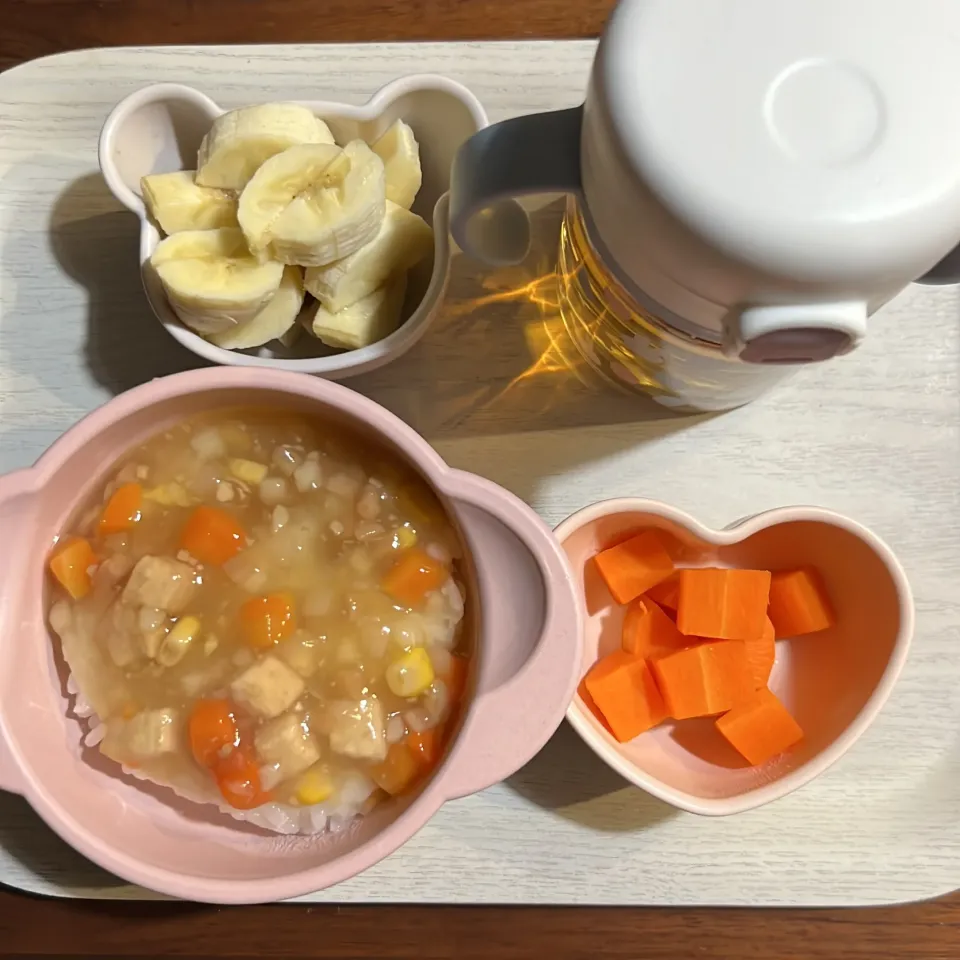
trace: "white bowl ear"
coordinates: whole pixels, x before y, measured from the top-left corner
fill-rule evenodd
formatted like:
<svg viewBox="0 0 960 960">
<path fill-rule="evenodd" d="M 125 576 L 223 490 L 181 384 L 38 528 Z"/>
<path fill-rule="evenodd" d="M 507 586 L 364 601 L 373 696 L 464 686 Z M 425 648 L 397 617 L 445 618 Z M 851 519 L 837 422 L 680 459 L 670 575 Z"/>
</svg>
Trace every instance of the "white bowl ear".
<svg viewBox="0 0 960 960">
<path fill-rule="evenodd" d="M 153 173 L 195 169 L 200 143 L 215 119 L 223 113 L 219 106 L 199 91 L 185 85 L 165 83 L 147 86 L 122 100 L 109 115 L 102 130 L 99 145 L 99 162 L 105 180 L 112 193 L 122 204 L 139 216 L 145 216 L 140 190 L 140 177 Z"/>
</svg>

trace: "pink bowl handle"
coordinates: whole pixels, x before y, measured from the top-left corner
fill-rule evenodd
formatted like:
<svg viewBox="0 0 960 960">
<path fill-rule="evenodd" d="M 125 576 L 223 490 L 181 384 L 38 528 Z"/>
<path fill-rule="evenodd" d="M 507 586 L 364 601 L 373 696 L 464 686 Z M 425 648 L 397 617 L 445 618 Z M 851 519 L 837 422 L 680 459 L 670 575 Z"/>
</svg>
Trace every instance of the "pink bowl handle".
<svg viewBox="0 0 960 960">
<path fill-rule="evenodd" d="M 35 476 L 32 470 L 20 470 L 0 477 L 0 529 L 2 533 L 2 548 L 0 552 L 0 690 L 10 688 L 8 681 L 2 675 L 6 658 L 3 654 L 2 645 L 15 640 L 18 629 L 16 621 L 19 612 L 16 607 L 15 599 L 19 594 L 15 571 L 22 567 L 26 551 L 17 547 L 25 538 L 21 535 L 32 527 L 33 511 L 28 506 L 33 497 Z M 0 698 L 0 789 L 18 793 L 23 792 L 23 777 L 6 738 L 3 719 L 3 702 Z"/>
<path fill-rule="evenodd" d="M 452 470 L 446 489 L 454 504 L 473 559 L 483 612 L 479 622 L 478 678 L 473 699 L 451 757 L 444 790 L 450 800 L 477 792 L 506 778 L 532 759 L 557 729 L 574 694 L 579 673 L 582 615 L 574 578 L 566 557 L 550 530 L 525 503 L 494 484 L 472 474 Z"/>
</svg>

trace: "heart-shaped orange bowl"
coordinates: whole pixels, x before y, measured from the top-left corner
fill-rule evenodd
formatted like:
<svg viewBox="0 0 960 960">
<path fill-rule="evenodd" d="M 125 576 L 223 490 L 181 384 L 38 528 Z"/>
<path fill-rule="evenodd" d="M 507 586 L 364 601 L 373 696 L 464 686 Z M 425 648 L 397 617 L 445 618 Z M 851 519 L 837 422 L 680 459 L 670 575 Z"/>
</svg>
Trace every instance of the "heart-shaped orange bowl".
<svg viewBox="0 0 960 960">
<path fill-rule="evenodd" d="M 762 766 L 750 767 L 717 731 L 712 718 L 666 722 L 626 743 L 618 743 L 578 693 L 566 713 L 571 724 L 600 757 L 629 781 L 681 809 L 704 815 L 726 815 L 751 809 L 781 797 L 814 779 L 842 756 L 868 728 L 888 698 L 906 659 L 914 625 L 913 601 L 905 573 L 888 546 L 872 532 L 848 518 L 823 509 L 801 506 L 780 508 L 745 519 L 722 531 L 711 530 L 684 512 L 652 500 L 625 498 L 595 503 L 570 517 L 554 531 L 572 564 L 586 610 L 580 677 L 601 657 L 619 648 L 624 610 L 613 601 L 591 559 L 597 552 L 639 530 L 658 529 L 679 566 L 713 566 L 779 570 L 810 566 L 819 570 L 836 613 L 836 625 L 820 633 L 777 642 L 776 661 L 768 685 L 803 727 L 804 737 L 794 748 Z"/>
</svg>

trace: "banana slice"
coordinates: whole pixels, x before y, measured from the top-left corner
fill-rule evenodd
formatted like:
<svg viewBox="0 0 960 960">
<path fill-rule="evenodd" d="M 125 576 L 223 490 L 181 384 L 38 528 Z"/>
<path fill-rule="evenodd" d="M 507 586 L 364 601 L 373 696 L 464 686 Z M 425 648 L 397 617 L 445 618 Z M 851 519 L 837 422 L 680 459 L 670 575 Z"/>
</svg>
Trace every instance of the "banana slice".
<svg viewBox="0 0 960 960">
<path fill-rule="evenodd" d="M 255 317 L 277 292 L 283 273 L 283 265 L 272 262 L 262 263 L 249 252 L 239 228 L 221 228 L 216 230 L 179 232 L 162 241 L 151 256 L 150 263 L 158 275 L 173 309 L 187 326 L 204 336 L 223 333 L 242 322 Z"/>
<path fill-rule="evenodd" d="M 340 155 L 324 170 L 320 178 L 299 193 L 269 226 L 271 242 L 267 254 L 281 262 L 308 266 L 322 266 L 350 255 L 375 238 L 385 214 L 385 178 L 382 160 L 362 141 L 357 139 L 347 144 Z"/>
<path fill-rule="evenodd" d="M 385 170 L 386 188 L 386 199 L 406 209 L 410 209 L 421 186 L 422 178 L 418 144 L 410 127 L 401 120 L 396 120 L 372 145 L 372 149 L 383 161 Z"/>
<path fill-rule="evenodd" d="M 237 226 L 237 199 L 233 194 L 219 189 L 199 186 L 195 181 L 195 171 L 177 171 L 169 173 L 149 175 L 141 178 L 141 193 L 149 211 L 166 235 L 189 230 L 204 230 Z"/>
<path fill-rule="evenodd" d="M 266 251 L 271 241 L 270 227 L 283 211 L 303 192 L 315 184 L 323 182 L 325 172 L 344 152 L 333 144 L 304 144 L 291 147 L 267 160 L 252 177 L 241 194 L 238 209 L 238 220 L 251 251 L 260 255 Z"/>
<path fill-rule="evenodd" d="M 335 313 L 328 311 L 322 304 L 315 302 L 304 316 L 303 323 L 308 331 L 329 346 L 341 349 L 357 349 L 379 341 L 397 329 L 399 325 L 406 287 L 406 274 L 401 274 L 365 297 Z"/>
<path fill-rule="evenodd" d="M 290 103 L 270 103 L 237 109 L 221 115 L 204 138 L 199 149 L 196 182 L 202 186 L 241 190 L 264 162 L 272 156 L 296 144 L 311 143 L 333 143 L 334 139 L 327 125 L 305 107 Z"/>
<path fill-rule="evenodd" d="M 222 333 L 210 335 L 209 340 L 216 345 L 226 349 L 242 350 L 260 346 L 274 339 L 282 339 L 296 327 L 297 318 L 303 304 L 304 294 L 302 271 L 299 267 L 288 266 L 283 269 L 282 278 L 278 289 L 266 305 L 253 317 Z"/>
<path fill-rule="evenodd" d="M 367 296 L 385 283 L 388 279 L 410 268 L 428 255 L 433 245 L 433 231 L 423 219 L 398 205 L 387 201 L 386 212 L 376 237 L 369 243 L 354 253 L 326 266 L 306 269 L 305 286 L 330 312 L 335 313 Z"/>
</svg>

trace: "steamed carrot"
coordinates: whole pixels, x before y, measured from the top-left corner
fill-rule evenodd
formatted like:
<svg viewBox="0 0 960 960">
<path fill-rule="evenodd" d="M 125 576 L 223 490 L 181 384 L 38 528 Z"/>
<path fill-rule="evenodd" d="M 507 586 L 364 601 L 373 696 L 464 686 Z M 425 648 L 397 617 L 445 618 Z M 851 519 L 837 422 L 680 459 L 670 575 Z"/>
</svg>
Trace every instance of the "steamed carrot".
<svg viewBox="0 0 960 960">
<path fill-rule="evenodd" d="M 773 625 L 768 616 L 765 620 L 763 635 L 756 639 L 744 641 L 746 649 L 748 663 L 755 688 L 758 689 L 766 687 L 775 661 L 775 638 Z"/>
<path fill-rule="evenodd" d="M 447 579 L 448 571 L 444 565 L 419 548 L 413 547 L 403 551 L 383 579 L 381 585 L 384 591 L 400 603 L 408 607 L 420 606 L 429 592 L 439 589 Z"/>
<path fill-rule="evenodd" d="M 258 764 L 248 751 L 241 746 L 230 751 L 227 756 L 217 762 L 213 769 L 217 784 L 223 797 L 232 806 L 238 809 L 251 809 L 270 801 L 270 794 L 262 789 Z"/>
<path fill-rule="evenodd" d="M 436 728 L 431 729 L 419 732 L 414 731 L 407 735 L 405 740 L 407 747 L 421 766 L 432 767 L 439 758 L 442 746 L 442 740 Z"/>
<path fill-rule="evenodd" d="M 648 659 L 654 659 L 676 651 L 690 644 L 691 639 L 681 634 L 674 623 L 658 605 L 646 596 L 640 596 L 631 602 L 627 608 L 622 629 L 622 647 L 625 652 Z"/>
<path fill-rule="evenodd" d="M 716 729 L 753 765 L 763 764 L 801 740 L 804 733 L 796 721 L 772 692 L 765 688 L 756 692 L 752 699 L 734 708 L 716 720 Z"/>
<path fill-rule="evenodd" d="M 595 663 L 584 679 L 584 684 L 615 738 L 620 742 L 626 742 L 661 722 L 666 716 L 664 702 L 647 662 L 643 659 L 618 650 Z"/>
<path fill-rule="evenodd" d="M 595 555 L 594 561 L 611 594 L 618 603 L 628 603 L 670 576 L 674 570 L 674 564 L 656 530 L 647 530 Z"/>
<path fill-rule="evenodd" d="M 99 534 L 104 535 L 118 533 L 129 529 L 135 525 L 141 518 L 143 491 L 141 485 L 137 483 L 128 483 L 119 487 L 109 499 L 101 515 L 99 523 Z"/>
<path fill-rule="evenodd" d="M 668 715 L 678 720 L 722 713 L 749 699 L 754 692 L 751 670 L 747 658 L 745 644 L 740 640 L 712 643 L 705 643 L 682 650 L 651 662 L 653 673 L 664 700 Z"/>
<path fill-rule="evenodd" d="M 790 571 L 774 572 L 770 586 L 769 613 L 777 637 L 791 637 L 821 631 L 833 625 L 835 617 L 818 573 L 809 567 Z"/>
<path fill-rule="evenodd" d="M 449 666 L 445 667 L 443 671 L 438 670 L 437 675 L 446 685 L 450 697 L 453 702 L 459 701 L 462 697 L 466 688 L 469 672 L 469 661 L 464 657 L 453 653 L 449 660 Z"/>
<path fill-rule="evenodd" d="M 390 795 L 398 795 L 411 785 L 421 771 L 416 759 L 413 754 L 404 743 L 395 743 L 389 747 L 387 758 L 381 763 L 370 770 L 370 776 L 379 787 Z"/>
<path fill-rule="evenodd" d="M 293 596 L 285 591 L 247 600 L 240 608 L 240 620 L 244 638 L 248 645 L 260 649 L 267 649 L 289 636 L 295 631 L 297 626 Z"/>
<path fill-rule="evenodd" d="M 204 699 L 196 702 L 191 712 L 188 723 L 188 735 L 191 751 L 197 763 L 204 767 L 211 768 L 231 750 L 239 745 L 239 734 L 237 721 L 233 704 L 223 699 Z"/>
<path fill-rule="evenodd" d="M 181 533 L 180 546 L 200 562 L 216 566 L 222 565 L 242 550 L 246 544 L 246 535 L 240 523 L 229 513 L 221 509 L 208 506 L 198 506 L 188 519 Z"/>
<path fill-rule="evenodd" d="M 679 579 L 677 575 L 673 575 L 646 591 L 646 595 L 664 609 L 676 613 L 679 601 Z"/>
<path fill-rule="evenodd" d="M 80 599 L 86 595 L 91 588 L 92 582 L 89 569 L 97 564 L 98 560 L 89 542 L 81 537 L 73 537 L 58 543 L 48 563 L 50 571 L 74 600 Z"/>
<path fill-rule="evenodd" d="M 728 640 L 745 640 L 759 638 L 763 632 L 769 598 L 771 575 L 769 571 L 757 570 L 705 568 L 681 570 L 679 576 L 679 601 L 677 613 L 677 625 L 682 634 Z"/>
</svg>

